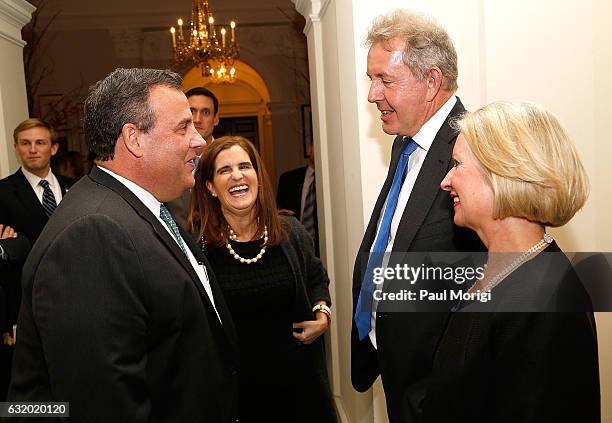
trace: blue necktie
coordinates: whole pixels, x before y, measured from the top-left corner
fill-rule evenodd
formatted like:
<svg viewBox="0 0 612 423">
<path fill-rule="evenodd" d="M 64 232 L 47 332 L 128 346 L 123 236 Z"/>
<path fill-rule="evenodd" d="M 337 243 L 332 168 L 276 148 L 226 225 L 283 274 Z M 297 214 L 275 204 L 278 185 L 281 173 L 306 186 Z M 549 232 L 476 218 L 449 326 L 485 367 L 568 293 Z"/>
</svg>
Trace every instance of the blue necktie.
<svg viewBox="0 0 612 423">
<path fill-rule="evenodd" d="M 386 206 L 378 232 L 375 239 L 374 245 L 369 257 L 367 266 L 356 308 L 355 315 L 355 320 L 359 335 L 359 339 L 362 340 L 367 336 L 371 329 L 371 317 L 374 287 L 373 276 L 374 269 L 381 267 L 383 261 L 383 257 L 389 241 L 391 224 L 396 208 L 401 188 L 407 174 L 409 157 L 416 149 L 418 145 L 412 138 L 406 137 L 400 158 L 398 162 L 390 190 L 387 197 Z"/>
<path fill-rule="evenodd" d="M 184 254 L 188 257 L 185 244 L 180 234 L 178 227 L 175 222 L 166 206 L 162 203 L 160 206 L 160 217 L 165 223 L 171 231 L 176 241 Z"/>
</svg>

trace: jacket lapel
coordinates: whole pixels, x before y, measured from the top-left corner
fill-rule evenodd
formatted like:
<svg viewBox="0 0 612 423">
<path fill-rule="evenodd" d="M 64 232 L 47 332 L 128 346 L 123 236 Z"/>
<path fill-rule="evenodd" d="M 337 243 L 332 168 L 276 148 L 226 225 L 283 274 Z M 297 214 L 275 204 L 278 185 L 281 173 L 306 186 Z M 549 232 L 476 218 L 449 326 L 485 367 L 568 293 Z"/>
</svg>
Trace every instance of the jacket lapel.
<svg viewBox="0 0 612 423">
<path fill-rule="evenodd" d="M 378 221 L 381 214 L 392 183 L 401 152 L 401 148 L 403 141 L 403 136 L 399 136 L 394 139 L 392 150 L 390 163 L 386 179 L 381 189 L 366 230 L 359 251 L 363 253 L 369 252 L 375 238 Z"/>
<path fill-rule="evenodd" d="M 14 175 L 14 192 L 16 196 L 22 204 L 24 210 L 31 214 L 43 226 L 49 220 L 42 206 L 42 205 L 32 187 L 23 173 L 20 168 Z"/>
<path fill-rule="evenodd" d="M 96 167 L 94 167 L 90 174 L 91 179 L 100 184 L 105 186 L 119 194 L 125 201 L 129 203 L 136 212 L 145 220 L 149 223 L 157 236 L 189 275 L 191 278 L 206 305 L 216 317 L 212 304 L 198 276 L 193 267 L 175 240 L 148 208 L 126 187 L 114 178 Z M 211 273 L 207 265 L 207 269 L 210 278 Z"/>
<path fill-rule="evenodd" d="M 198 262 L 205 266 L 217 311 L 221 320 L 221 327 L 232 344 L 237 343 L 237 337 L 234 325 L 220 288 L 213 271 L 206 257 L 190 234 L 186 233 L 179 226 L 179 230 L 187 246 L 191 251 Z M 198 278 L 198 284 L 205 301 L 212 310 L 212 305 L 201 283 Z"/>
<path fill-rule="evenodd" d="M 409 251 L 410 246 L 418 230 L 421 226 L 441 188 L 440 183 L 446 174 L 450 160 L 457 133 L 450 125 L 450 121 L 456 118 L 465 110 L 460 100 L 458 98 L 456 103 L 436 135 L 420 171 L 400 222 L 393 247 L 393 251 Z"/>
</svg>

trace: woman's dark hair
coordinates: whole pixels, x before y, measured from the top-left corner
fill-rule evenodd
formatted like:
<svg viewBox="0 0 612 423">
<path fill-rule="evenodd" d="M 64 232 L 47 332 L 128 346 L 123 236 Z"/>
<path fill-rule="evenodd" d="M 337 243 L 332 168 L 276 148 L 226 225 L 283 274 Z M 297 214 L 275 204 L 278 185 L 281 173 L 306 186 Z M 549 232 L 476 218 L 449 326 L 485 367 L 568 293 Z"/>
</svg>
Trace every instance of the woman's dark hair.
<svg viewBox="0 0 612 423">
<path fill-rule="evenodd" d="M 277 209 L 272 186 L 260 156 L 251 142 L 241 136 L 225 136 L 214 140 L 205 148 L 195 174 L 195 185 L 193 190 L 188 221 L 188 230 L 197 233 L 199 239 L 204 241 L 208 247 L 220 247 L 226 244 L 228 236 L 228 224 L 222 212 L 219 199 L 213 196 L 206 186 L 206 182 L 213 182 L 215 174 L 215 162 L 218 155 L 223 151 L 237 145 L 247 153 L 256 172 L 258 181 L 258 191 L 255 206 L 259 226 L 253 239 L 263 236 L 263 227 L 267 225 L 268 235 L 268 245 L 277 245 L 287 237 L 287 231 L 281 223 Z"/>
</svg>

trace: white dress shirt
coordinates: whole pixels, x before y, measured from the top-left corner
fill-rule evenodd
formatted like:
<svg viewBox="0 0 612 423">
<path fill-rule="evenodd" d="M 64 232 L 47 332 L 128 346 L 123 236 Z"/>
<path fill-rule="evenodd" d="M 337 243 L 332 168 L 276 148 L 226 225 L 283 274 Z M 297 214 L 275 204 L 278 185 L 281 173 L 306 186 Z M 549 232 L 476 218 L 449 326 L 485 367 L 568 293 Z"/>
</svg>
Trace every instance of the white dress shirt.
<svg viewBox="0 0 612 423">
<path fill-rule="evenodd" d="M 46 177 L 42 178 L 28 171 L 22 167 L 21 169 L 24 175 L 28 181 L 35 193 L 40 203 L 42 204 L 42 200 L 44 189 L 39 183 L 43 179 L 49 181 L 49 186 L 55 197 L 56 205 L 58 205 L 63 198 L 60 183 L 50 169 Z"/>
<path fill-rule="evenodd" d="M 443 106 L 424 124 L 416 135 L 412 138 L 417 143 L 418 147 L 410 156 L 408 164 L 408 171 L 399 194 L 397 206 L 392 219 L 389 239 L 386 250 L 387 254 L 392 251 L 397 231 L 403 214 L 419 173 L 429 150 L 437 134 L 453 108 L 457 101 L 456 96 L 451 96 Z M 375 331 L 376 317 L 376 308 L 374 305 L 372 314 L 371 329 L 369 336 L 373 346 L 377 348 Z M 377 236 L 388 199 L 388 197 L 379 217 L 376 234 Z M 388 261 L 389 255 L 385 254 L 382 265 L 386 266 Z M 370 251 L 371 253 L 374 246 L 373 241 Z"/>
<path fill-rule="evenodd" d="M 160 211 L 161 203 L 150 193 L 138 185 L 131 181 L 103 167 L 99 166 L 97 167 L 110 175 L 124 185 L 149 209 L 171 236 L 174 241 L 178 244 L 178 242 L 170 229 L 160 217 Z M 221 320 L 216 307 L 205 265 L 198 262 L 183 239 L 189 261 L 203 286 L 207 295 L 211 302 L 219 320 Z"/>
</svg>

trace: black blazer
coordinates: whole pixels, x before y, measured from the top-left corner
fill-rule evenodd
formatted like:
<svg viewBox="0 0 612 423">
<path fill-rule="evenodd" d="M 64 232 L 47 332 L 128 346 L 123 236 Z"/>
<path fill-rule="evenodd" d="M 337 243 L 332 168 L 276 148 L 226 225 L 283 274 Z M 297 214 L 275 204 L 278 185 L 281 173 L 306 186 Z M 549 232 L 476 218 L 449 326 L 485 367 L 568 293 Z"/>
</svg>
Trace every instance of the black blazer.
<svg viewBox="0 0 612 423">
<path fill-rule="evenodd" d="M 279 179 L 277 194 L 277 207 L 280 209 L 287 209 L 293 211 L 295 218 L 301 221 L 301 203 L 304 180 L 308 166 L 299 168 L 288 171 L 282 174 Z M 317 257 L 320 256 L 317 208 L 315 199 L 314 217 L 315 231 L 315 253 Z"/>
<path fill-rule="evenodd" d="M 411 422 L 417 419 L 418 410 L 424 397 L 427 380 L 431 373 L 433 354 L 447 317 L 447 313 L 377 313 L 376 334 L 378 350 L 373 347 L 369 338 L 359 341 L 354 319 L 352 324 L 351 345 L 351 375 L 354 388 L 362 393 L 369 389 L 377 377 L 381 375 L 385 392 L 390 422 Z M 474 232 L 457 227 L 453 222 L 453 206 L 449 194 L 440 188 L 440 183 L 452 165 L 451 156 L 457 132 L 451 128 L 450 121 L 466 111 L 458 98 L 455 106 L 436 135 L 420 171 L 400 222 L 393 247 L 393 252 L 464 251 L 480 251 L 484 248 Z M 399 135 L 394 141 L 390 166 L 387 177 L 378 198 L 358 252 L 353 272 L 353 316 L 355 310 L 370 249 L 375 237 L 377 224 L 391 186 L 401 151 L 403 138 Z"/>
<path fill-rule="evenodd" d="M 0 334 L 4 332 L 10 332 L 11 325 L 16 322 L 17 304 L 11 304 L 9 308 L 6 292 L 12 293 L 11 300 L 14 300 L 15 292 L 15 287 L 11 285 L 14 279 L 19 277 L 20 273 L 18 271 L 23 263 L 31 247 L 27 238 L 19 234 L 16 238 L 0 239 L 0 244 L 6 256 L 6 259 L 0 259 Z"/>
<path fill-rule="evenodd" d="M 95 167 L 89 176 L 83 178 L 74 186 L 55 212 L 26 261 L 23 273 L 23 300 L 18 322 L 19 331 L 13 364 L 13 375 L 8 397 L 12 401 L 69 401 L 72 422 L 234 422 L 237 408 L 237 354 L 235 329 L 211 269 L 192 239 L 183 235 L 188 247 L 206 267 L 221 324 L 193 268 L 171 235 L 135 195 L 114 178 Z"/>
<path fill-rule="evenodd" d="M 6 225 L 12 226 L 18 233 L 26 236 L 33 246 L 48 220 L 41 203 L 38 199 L 34 191 L 20 168 L 13 174 L 1 180 L 0 181 L 0 223 Z M 60 185 L 63 197 L 66 193 L 66 191 L 71 185 L 68 179 L 58 175 L 55 175 Z"/>
<path fill-rule="evenodd" d="M 296 219 L 301 220 L 301 199 L 305 175 L 308 165 L 285 172 L 281 175 L 279 179 L 277 195 L 277 205 L 279 209 L 288 209 L 293 211 Z"/>
<path fill-rule="evenodd" d="M 433 377 L 424 404 L 423 421 L 428 423 L 447 422 L 467 423 L 504 422 L 510 423 L 543 422 L 569 422 L 600 423 L 600 399 L 598 357 L 595 323 L 589 297 L 567 259 L 554 242 L 539 255 L 519 267 L 491 291 L 491 301 L 467 303 L 460 313 L 452 313 L 435 355 Z M 518 312 L 526 306 L 535 312 Z"/>
<path fill-rule="evenodd" d="M 48 220 L 43 208 L 34 191 L 20 168 L 13 174 L 0 181 L 0 224 L 12 226 L 20 236 L 25 236 L 31 246 L 35 243 Z M 7 313 L 9 326 L 16 323 L 17 315 L 21 297 L 21 268 L 23 260 L 19 263 L 12 263 L 4 268 L 1 276 L 5 288 Z M 60 185 L 63 197 L 70 186 L 69 180 L 59 175 L 55 175 Z"/>
</svg>

